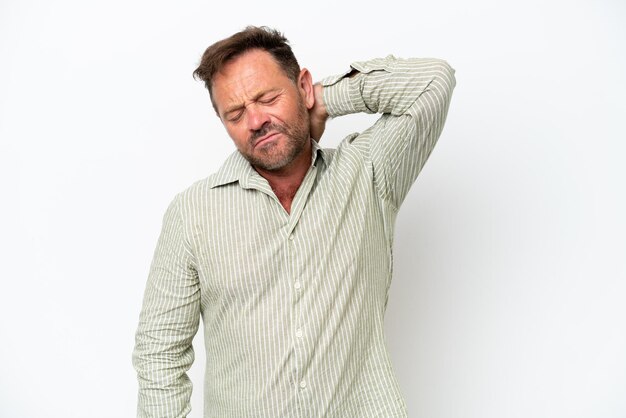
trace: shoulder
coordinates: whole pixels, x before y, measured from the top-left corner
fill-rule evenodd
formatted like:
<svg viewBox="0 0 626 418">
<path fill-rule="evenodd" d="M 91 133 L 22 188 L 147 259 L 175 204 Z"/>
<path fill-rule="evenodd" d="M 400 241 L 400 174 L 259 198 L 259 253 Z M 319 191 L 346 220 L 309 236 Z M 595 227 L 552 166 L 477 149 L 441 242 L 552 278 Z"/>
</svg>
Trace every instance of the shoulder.
<svg viewBox="0 0 626 418">
<path fill-rule="evenodd" d="M 225 186 L 232 184 L 236 184 L 245 173 L 247 169 L 248 162 L 236 151 L 228 157 L 217 171 L 202 179 L 197 180 L 177 194 L 173 199 L 171 205 L 177 206 L 182 213 L 187 213 L 195 211 L 199 208 L 206 206 L 207 202 L 216 198 L 221 195 L 220 190 Z"/>
</svg>

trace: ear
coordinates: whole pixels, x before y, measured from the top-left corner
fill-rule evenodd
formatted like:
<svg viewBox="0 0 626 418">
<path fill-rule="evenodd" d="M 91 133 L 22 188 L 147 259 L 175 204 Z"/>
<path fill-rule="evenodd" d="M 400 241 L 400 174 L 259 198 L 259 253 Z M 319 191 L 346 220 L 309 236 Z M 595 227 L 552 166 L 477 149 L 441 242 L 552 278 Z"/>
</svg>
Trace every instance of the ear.
<svg viewBox="0 0 626 418">
<path fill-rule="evenodd" d="M 304 67 L 300 72 L 298 79 L 297 86 L 302 98 L 303 98 L 306 108 L 310 110 L 314 105 L 315 101 L 314 96 L 313 86 L 311 73 Z"/>
</svg>

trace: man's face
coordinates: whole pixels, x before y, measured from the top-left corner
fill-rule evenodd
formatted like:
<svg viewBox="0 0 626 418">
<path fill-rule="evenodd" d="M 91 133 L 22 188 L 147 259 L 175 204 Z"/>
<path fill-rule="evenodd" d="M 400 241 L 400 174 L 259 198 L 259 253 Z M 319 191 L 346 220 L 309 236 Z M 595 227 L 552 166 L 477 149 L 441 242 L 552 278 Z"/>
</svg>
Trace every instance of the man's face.
<svg viewBox="0 0 626 418">
<path fill-rule="evenodd" d="M 269 53 L 256 49 L 247 52 L 227 63 L 213 79 L 212 92 L 217 111 L 229 135 L 242 155 L 254 166 L 269 171 L 277 171 L 288 167 L 303 150 L 310 138 L 309 115 L 307 109 L 313 105 L 306 89 L 311 83 L 310 73 L 303 69 L 297 83 L 292 82 Z"/>
</svg>

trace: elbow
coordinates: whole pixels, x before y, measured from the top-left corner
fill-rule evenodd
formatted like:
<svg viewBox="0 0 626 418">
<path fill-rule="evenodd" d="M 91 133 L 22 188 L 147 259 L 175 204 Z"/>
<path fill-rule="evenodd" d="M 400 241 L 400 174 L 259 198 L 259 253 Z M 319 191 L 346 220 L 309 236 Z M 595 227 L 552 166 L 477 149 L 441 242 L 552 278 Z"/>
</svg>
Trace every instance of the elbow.
<svg viewBox="0 0 626 418">
<path fill-rule="evenodd" d="M 445 60 L 438 60 L 437 66 L 436 77 L 443 88 L 448 91 L 450 96 L 456 84 L 455 69 Z"/>
<path fill-rule="evenodd" d="M 438 58 L 435 62 L 435 66 L 433 74 L 433 78 L 430 84 L 429 88 L 436 96 L 440 98 L 442 102 L 446 104 L 445 108 L 451 99 L 452 93 L 456 85 L 455 70 L 447 61 Z"/>
</svg>

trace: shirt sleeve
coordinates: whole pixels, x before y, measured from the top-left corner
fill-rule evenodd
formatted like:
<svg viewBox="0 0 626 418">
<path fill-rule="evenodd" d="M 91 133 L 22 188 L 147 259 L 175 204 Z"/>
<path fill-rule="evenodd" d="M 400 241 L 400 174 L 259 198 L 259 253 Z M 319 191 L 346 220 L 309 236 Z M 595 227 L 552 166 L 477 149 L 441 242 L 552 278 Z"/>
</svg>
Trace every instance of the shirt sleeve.
<svg viewBox="0 0 626 418">
<path fill-rule="evenodd" d="M 374 125 L 356 137 L 349 137 L 351 142 L 368 151 L 368 159 L 371 164 L 375 186 L 380 197 L 398 209 L 430 154 L 443 128 L 455 82 L 454 71 L 445 60 L 424 58 L 401 59 L 391 56 L 352 64 L 348 73 L 322 80 L 324 103 L 330 116 L 335 117 L 358 112 L 383 114 Z M 350 77 L 346 76 L 354 70 L 358 71 Z"/>
<path fill-rule="evenodd" d="M 136 334 L 136 343 L 133 355 L 133 363 L 138 375 L 139 389 L 137 416 L 141 418 L 154 418 L 158 417 L 179 418 L 184 417 L 189 413 L 192 384 L 186 373 L 194 361 L 194 352 L 192 346 L 192 340 L 198 329 L 200 314 L 200 288 L 193 255 L 185 237 L 178 196 L 169 206 L 164 216 L 162 229 L 157 245 L 149 274 L 138 328 Z"/>
</svg>

